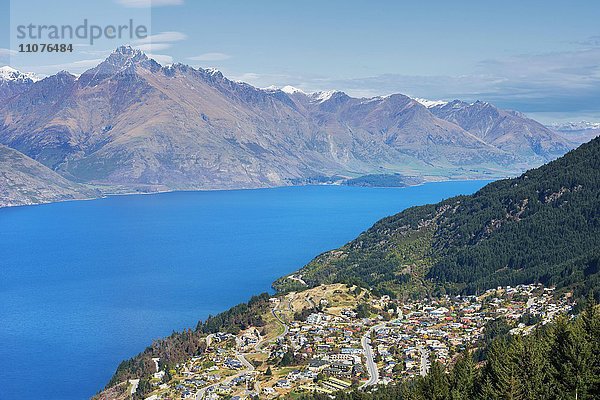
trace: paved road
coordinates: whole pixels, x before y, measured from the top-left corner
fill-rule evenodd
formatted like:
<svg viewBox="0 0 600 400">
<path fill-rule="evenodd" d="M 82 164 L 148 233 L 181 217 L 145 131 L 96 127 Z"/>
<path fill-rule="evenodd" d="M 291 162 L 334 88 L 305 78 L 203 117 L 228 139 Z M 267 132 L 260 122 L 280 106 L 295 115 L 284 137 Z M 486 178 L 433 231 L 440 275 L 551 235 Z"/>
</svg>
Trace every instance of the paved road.
<svg viewBox="0 0 600 400">
<path fill-rule="evenodd" d="M 361 339 L 361 343 L 365 354 L 366 361 L 367 371 L 369 375 L 369 380 L 362 385 L 361 384 L 361 388 L 368 386 L 372 386 L 378 384 L 379 380 L 379 375 L 377 366 L 374 360 L 373 351 L 371 344 L 370 336 L 373 331 L 380 328 L 384 326 L 382 323 L 381 325 L 377 325 L 370 328 Z"/>
<path fill-rule="evenodd" d="M 240 376 L 255 370 L 255 368 L 245 357 L 245 356 L 253 353 L 238 353 L 235 355 L 238 359 L 246 368 L 242 371 L 225 379 L 202 388 L 197 391 L 195 396 L 196 400 L 200 400 L 204 398 L 204 395 L 207 389 L 219 385 L 225 384 Z M 284 327 L 284 332 L 276 337 L 274 341 L 287 335 L 289 331 L 289 327 L 279 315 L 277 315 L 277 306 L 271 310 L 272 314 Z M 259 334 L 259 341 L 255 344 L 254 351 L 263 352 L 262 347 L 263 343 L 268 343 Z M 211 334 L 206 337 L 207 348 L 211 343 L 214 335 Z M 291 303 L 291 299 L 287 307 L 292 311 Z M 258 391 L 260 391 L 259 387 Z"/>
<path fill-rule="evenodd" d="M 304 280 L 302 279 L 302 275 L 294 276 L 296 275 L 294 275 L 288 276 L 289 279 L 294 280 L 300 283 L 305 286 L 308 286 Z"/>
<path fill-rule="evenodd" d="M 275 340 L 276 340 L 285 336 L 288 334 L 289 330 L 288 326 L 282 318 L 278 315 L 277 314 L 277 309 L 278 305 L 271 310 L 272 314 L 284 327 L 284 332 L 275 338 Z M 291 298 L 288 304 L 288 307 L 291 311 L 291 300 L 292 302 Z"/>
<path fill-rule="evenodd" d="M 240 353 L 236 353 L 236 358 L 241 362 L 245 369 L 221 381 L 212 384 L 202 388 L 197 391 L 195 396 L 196 400 L 200 400 L 204 398 L 204 394 L 209 388 L 225 384 L 229 382 L 238 377 L 251 372 L 255 370 L 255 367 L 244 357 L 247 355 L 252 353 Z M 214 336 L 212 334 L 207 336 L 206 340 L 207 342 L 207 348 Z M 262 342 L 261 336 L 255 347 L 255 350 L 259 351 L 258 348 Z"/>
<path fill-rule="evenodd" d="M 246 370 L 243 372 L 249 372 L 254 371 L 255 367 L 244 357 L 247 355 L 252 353 L 241 353 L 237 355 L 238 360 L 246 367 Z"/>
<path fill-rule="evenodd" d="M 276 319 L 284 328 L 284 332 L 279 335 L 273 339 L 269 341 L 265 340 L 261 337 L 259 343 L 255 346 L 255 350 L 261 352 L 266 352 L 262 347 L 267 344 L 273 341 L 276 341 L 281 338 L 288 334 L 289 329 L 287 325 L 277 314 L 277 306 L 270 310 L 272 314 Z"/>
<path fill-rule="evenodd" d="M 419 347 L 418 349 L 420 353 L 421 357 L 420 366 L 420 375 L 425 377 L 428 373 L 429 369 L 429 355 L 428 350 L 422 347 Z"/>
</svg>

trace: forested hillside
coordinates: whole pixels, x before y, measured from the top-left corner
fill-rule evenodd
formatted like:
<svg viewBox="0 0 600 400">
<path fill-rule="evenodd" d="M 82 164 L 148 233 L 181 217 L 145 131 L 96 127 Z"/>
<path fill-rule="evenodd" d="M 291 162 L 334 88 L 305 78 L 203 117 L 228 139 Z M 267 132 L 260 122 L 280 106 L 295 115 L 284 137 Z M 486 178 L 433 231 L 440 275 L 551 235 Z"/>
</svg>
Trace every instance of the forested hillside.
<svg viewBox="0 0 600 400">
<path fill-rule="evenodd" d="M 441 364 L 433 363 L 428 376 L 405 381 L 401 384 L 379 387 L 371 392 L 357 391 L 346 393 L 339 392 L 334 396 L 311 394 L 302 395 L 301 400 L 388 400 L 456 400 L 460 399 L 479 400 L 512 399 L 598 399 L 600 394 L 600 319 L 597 309 L 590 303 L 577 319 L 560 318 L 557 322 L 539 329 L 530 335 L 524 336 L 506 334 L 496 337 L 485 349 L 485 360 L 478 365 L 473 352 L 464 352 L 446 374 Z"/>
<path fill-rule="evenodd" d="M 356 239 L 341 248 L 320 255 L 298 272 L 309 286 L 325 282 L 353 282 L 384 292 L 420 295 L 427 292 L 465 292 L 472 293 L 497 286 L 540 282 L 547 286 L 570 287 L 580 294 L 599 286 L 600 230 L 600 139 L 595 139 L 557 160 L 539 168 L 528 171 L 519 177 L 491 183 L 473 195 L 455 197 L 437 204 L 412 208 L 378 222 Z M 280 291 L 291 287 L 291 280 L 284 278 L 274 284 Z"/>
</svg>

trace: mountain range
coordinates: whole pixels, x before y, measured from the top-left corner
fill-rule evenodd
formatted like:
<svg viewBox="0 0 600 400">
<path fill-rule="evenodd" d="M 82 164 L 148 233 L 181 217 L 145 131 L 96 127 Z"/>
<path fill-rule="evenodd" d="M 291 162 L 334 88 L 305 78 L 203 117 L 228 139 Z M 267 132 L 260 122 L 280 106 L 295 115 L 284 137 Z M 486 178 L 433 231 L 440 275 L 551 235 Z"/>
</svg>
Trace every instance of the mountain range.
<svg viewBox="0 0 600 400">
<path fill-rule="evenodd" d="M 78 76 L 63 71 L 40 80 L 5 67 L 0 78 L 0 143 L 23 154 L 28 163 L 36 162 L 83 189 L 81 197 L 90 193 L 82 184 L 104 193 L 171 190 L 254 188 L 318 182 L 372 175 L 397 175 L 424 180 L 495 178 L 513 175 L 561 156 L 575 146 L 573 142 L 518 112 L 502 110 L 488 103 L 438 102 L 426 106 L 403 94 L 369 98 L 354 98 L 338 91 L 307 93 L 290 87 L 262 89 L 228 79 L 219 71 L 177 64 L 162 66 L 138 50 L 125 46 L 115 50 L 104 62 Z M 19 204 L 22 200 L 3 198 L 3 204 Z M 5 168 L 20 168 L 16 163 Z"/>
<path fill-rule="evenodd" d="M 30 73 L 23 73 L 15 69 L 8 66 L 0 67 L 0 99 L 5 99 L 21 93 L 29 89 L 30 86 L 35 82 L 40 80 L 41 78 L 34 74 Z"/>
<path fill-rule="evenodd" d="M 588 142 L 596 137 L 600 136 L 600 122 L 579 121 L 579 122 L 556 123 L 548 126 L 551 130 L 553 130 L 568 140 L 575 143 L 582 144 Z"/>
</svg>

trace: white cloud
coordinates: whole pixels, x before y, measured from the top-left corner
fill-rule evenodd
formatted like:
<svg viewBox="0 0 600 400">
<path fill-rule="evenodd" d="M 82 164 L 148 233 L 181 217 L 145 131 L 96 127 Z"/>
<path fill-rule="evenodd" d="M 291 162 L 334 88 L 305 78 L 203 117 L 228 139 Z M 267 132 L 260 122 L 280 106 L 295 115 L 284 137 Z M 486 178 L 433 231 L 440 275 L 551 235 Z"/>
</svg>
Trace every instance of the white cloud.
<svg viewBox="0 0 600 400">
<path fill-rule="evenodd" d="M 44 75 L 52 75 L 59 71 L 64 70 L 76 75 L 80 74 L 91 68 L 97 66 L 101 62 L 105 60 L 101 59 L 88 59 L 86 60 L 80 60 L 72 62 L 60 64 L 43 65 L 27 66 L 22 69 L 24 70 L 34 72 L 34 73 Z"/>
<path fill-rule="evenodd" d="M 0 48 L 0 56 L 12 56 L 17 54 L 18 53 L 14 50 L 9 49 L 5 48 Z"/>
<path fill-rule="evenodd" d="M 145 52 L 151 52 L 160 51 L 171 48 L 173 44 L 167 43 L 156 43 L 154 44 L 148 44 L 136 45 L 134 46 L 135 48 Z"/>
<path fill-rule="evenodd" d="M 172 64 L 173 62 L 173 57 L 168 55 L 160 54 L 156 54 L 146 53 L 149 58 L 153 59 L 163 66 L 165 65 Z"/>
<path fill-rule="evenodd" d="M 117 4 L 119 4 L 125 7 L 132 8 L 145 8 L 165 6 L 181 5 L 184 3 L 183 0 L 115 0 Z"/>
<path fill-rule="evenodd" d="M 231 58 L 231 56 L 227 54 L 218 52 L 210 52 L 208 53 L 204 53 L 197 56 L 190 57 L 188 58 L 189 60 L 200 61 L 219 61 L 226 60 Z"/>
<path fill-rule="evenodd" d="M 134 47 L 145 52 L 155 52 L 164 50 L 168 49 L 172 47 L 172 42 L 182 41 L 187 39 L 187 35 L 181 32 L 171 31 L 167 31 L 152 35 L 145 38 L 137 40 L 132 43 Z"/>
<path fill-rule="evenodd" d="M 585 46 L 589 46 L 596 47 L 600 46 L 600 35 L 594 35 L 596 36 L 591 36 L 586 39 L 575 43 Z"/>
<path fill-rule="evenodd" d="M 134 44 L 161 43 L 166 42 L 173 42 L 185 40 L 189 37 L 185 33 L 174 31 L 166 31 L 156 34 L 150 35 L 145 38 L 141 39 L 135 41 Z"/>
</svg>

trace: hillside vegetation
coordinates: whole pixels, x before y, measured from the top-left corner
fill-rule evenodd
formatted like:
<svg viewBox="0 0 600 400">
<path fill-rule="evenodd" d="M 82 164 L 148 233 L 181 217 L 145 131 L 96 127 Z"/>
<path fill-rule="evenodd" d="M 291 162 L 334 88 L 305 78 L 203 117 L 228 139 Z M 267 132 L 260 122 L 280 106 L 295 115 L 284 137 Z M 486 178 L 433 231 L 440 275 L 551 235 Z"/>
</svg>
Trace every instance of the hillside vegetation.
<svg viewBox="0 0 600 400">
<path fill-rule="evenodd" d="M 473 195 L 455 197 L 436 204 L 411 208 L 393 216 L 381 220 L 357 238 L 339 249 L 327 252 L 319 256 L 298 272 L 309 286 L 332 282 L 356 283 L 385 293 L 408 295 L 437 294 L 445 292 L 472 293 L 502 285 L 515 285 L 521 283 L 542 283 L 547 286 L 570 287 L 580 294 L 599 286 L 600 230 L 600 139 L 595 139 L 557 160 L 539 168 L 528 171 L 518 178 L 502 180 L 489 184 Z M 273 284 L 278 290 L 286 290 L 290 283 L 286 277 Z"/>
<path fill-rule="evenodd" d="M 236 334 L 241 330 L 246 329 L 250 326 L 263 326 L 262 316 L 269 310 L 269 294 L 263 293 L 250 299 L 248 303 L 239 304 L 226 311 L 213 316 L 209 316 L 205 321 L 199 321 L 195 330 L 189 329 L 179 332 L 173 332 L 171 336 L 155 341 L 142 352 L 130 359 L 121 362 L 105 389 L 111 388 L 127 380 L 141 377 L 145 380 L 155 372 L 156 368 L 152 358 L 156 357 L 160 358 L 160 367 L 171 367 L 193 356 L 200 354 L 205 351 L 206 346 L 205 339 L 208 334 L 221 331 Z"/>
</svg>

